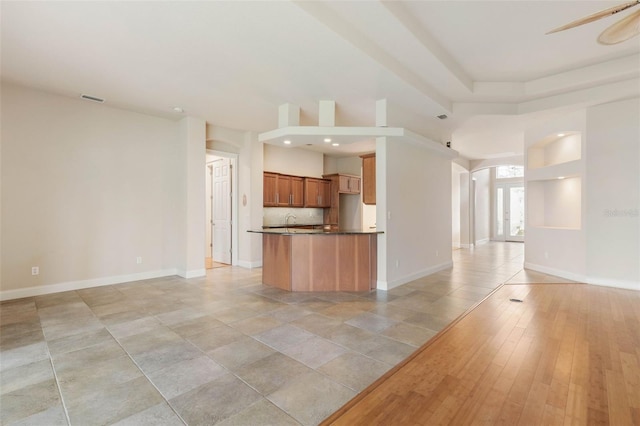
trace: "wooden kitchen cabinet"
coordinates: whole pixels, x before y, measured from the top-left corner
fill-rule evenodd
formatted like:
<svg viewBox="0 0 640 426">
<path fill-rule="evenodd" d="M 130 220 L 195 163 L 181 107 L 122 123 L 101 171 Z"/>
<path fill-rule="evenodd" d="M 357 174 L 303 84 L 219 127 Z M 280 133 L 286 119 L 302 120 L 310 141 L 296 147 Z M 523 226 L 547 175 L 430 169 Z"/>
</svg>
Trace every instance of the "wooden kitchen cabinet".
<svg viewBox="0 0 640 426">
<path fill-rule="evenodd" d="M 278 174 L 273 173 L 265 172 L 263 176 L 263 207 L 273 207 L 277 206 L 277 190 Z"/>
<path fill-rule="evenodd" d="M 339 220 L 340 214 L 340 194 L 345 194 L 349 195 L 356 194 L 360 194 L 361 182 L 358 176 L 337 173 L 335 174 L 322 175 L 326 179 L 330 179 L 331 182 L 330 195 L 331 202 L 329 208 L 325 209 L 324 214 L 324 222 L 326 225 L 330 225 L 334 228 L 339 228 L 340 226 Z"/>
<path fill-rule="evenodd" d="M 361 156 L 362 160 L 362 198 L 364 204 L 372 205 L 376 205 L 376 153 Z"/>
<path fill-rule="evenodd" d="M 320 207 L 326 208 L 331 207 L 331 181 L 322 179 L 320 185 L 319 192 L 321 196 L 321 203 Z"/>
<path fill-rule="evenodd" d="M 333 183 L 334 187 L 332 191 L 337 191 L 338 193 L 349 194 L 360 194 L 361 190 L 361 178 L 358 176 L 340 173 L 324 175 L 322 176 L 326 179 L 330 179 Z"/>
<path fill-rule="evenodd" d="M 295 207 L 304 207 L 304 178 L 301 177 L 291 176 L 291 202 L 290 206 Z"/>
<path fill-rule="evenodd" d="M 304 207 L 322 208 L 327 208 L 331 206 L 331 181 L 322 179 L 312 178 L 305 178 L 304 181 L 305 189 L 304 187 L 305 198 Z"/>
<path fill-rule="evenodd" d="M 300 177 L 284 175 L 278 175 L 278 189 L 277 191 L 278 195 L 277 200 L 278 198 L 277 206 L 282 207 L 304 207 L 304 187 L 303 182 L 304 178 Z"/>
<path fill-rule="evenodd" d="M 283 175 L 276 173 L 268 172 L 264 172 L 263 179 L 263 207 L 304 207 L 304 178 L 295 176 Z"/>
<path fill-rule="evenodd" d="M 340 174 L 339 177 L 339 193 L 354 194 L 359 194 L 361 191 L 361 181 L 360 177 Z"/>
</svg>

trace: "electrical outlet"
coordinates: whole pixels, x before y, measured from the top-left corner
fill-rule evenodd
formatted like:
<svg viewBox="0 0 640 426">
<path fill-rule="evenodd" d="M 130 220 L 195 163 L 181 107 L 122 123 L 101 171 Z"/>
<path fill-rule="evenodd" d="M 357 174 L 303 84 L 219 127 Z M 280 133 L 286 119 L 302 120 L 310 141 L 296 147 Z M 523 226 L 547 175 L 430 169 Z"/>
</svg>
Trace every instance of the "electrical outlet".
<svg viewBox="0 0 640 426">
<path fill-rule="evenodd" d="M 142 264 L 142 257 L 137 257 L 136 259 L 136 263 L 138 264 Z"/>
<path fill-rule="evenodd" d="M 544 258 L 547 259 L 549 258 L 549 255 L 547 251 L 545 251 L 544 254 Z"/>
<path fill-rule="evenodd" d="M 391 218 L 391 213 L 392 212 L 388 211 L 388 215 L 386 216 L 388 216 L 388 220 L 392 219 Z"/>
<path fill-rule="evenodd" d="M 395 265 L 396 268 L 400 267 L 399 266 L 399 260 L 396 260 Z"/>
<path fill-rule="evenodd" d="M 31 268 L 31 272 L 33 276 L 39 275 L 39 268 L 38 266 L 34 266 Z"/>
<path fill-rule="evenodd" d="M 436 257 L 439 257 L 439 250 L 436 250 Z"/>
</svg>

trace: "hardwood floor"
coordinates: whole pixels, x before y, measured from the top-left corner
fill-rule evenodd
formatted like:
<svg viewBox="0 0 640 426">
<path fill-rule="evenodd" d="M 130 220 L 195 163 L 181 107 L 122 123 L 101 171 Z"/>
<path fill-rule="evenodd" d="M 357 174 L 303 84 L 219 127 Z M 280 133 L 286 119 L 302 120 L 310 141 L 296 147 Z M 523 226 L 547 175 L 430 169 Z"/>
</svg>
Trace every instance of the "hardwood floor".
<svg viewBox="0 0 640 426">
<path fill-rule="evenodd" d="M 444 330 L 418 350 L 410 358 L 387 373 L 326 420 L 323 424 L 345 425 L 468 424 L 545 424 L 589 424 L 640 425 L 640 292 L 577 284 L 530 284 L 526 285 L 503 285 L 472 311 Z M 522 303 L 509 301 L 513 298 L 522 299 Z"/>
<path fill-rule="evenodd" d="M 215 261 L 210 257 L 206 257 L 205 260 L 205 269 L 213 269 L 222 267 L 229 266 L 228 264 L 220 263 Z"/>
</svg>

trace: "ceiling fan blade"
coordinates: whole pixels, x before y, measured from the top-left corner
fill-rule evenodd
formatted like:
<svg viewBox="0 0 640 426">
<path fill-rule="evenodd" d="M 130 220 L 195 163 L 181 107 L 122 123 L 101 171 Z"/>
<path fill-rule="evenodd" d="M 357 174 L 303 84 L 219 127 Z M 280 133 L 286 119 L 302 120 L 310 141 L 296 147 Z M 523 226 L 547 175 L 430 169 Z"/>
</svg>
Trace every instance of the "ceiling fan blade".
<svg viewBox="0 0 640 426">
<path fill-rule="evenodd" d="M 632 2 L 621 4 L 598 12 L 588 16 L 584 17 L 562 26 L 554 29 L 545 34 L 550 34 L 572 28 L 588 23 L 592 22 L 617 13 L 639 4 L 640 4 L 640 0 L 637 0 Z"/>
<path fill-rule="evenodd" d="M 627 16 L 623 19 L 615 23 L 603 31 L 598 38 L 598 42 L 601 44 L 610 45 L 620 43 L 640 34 L 640 10 Z"/>
</svg>

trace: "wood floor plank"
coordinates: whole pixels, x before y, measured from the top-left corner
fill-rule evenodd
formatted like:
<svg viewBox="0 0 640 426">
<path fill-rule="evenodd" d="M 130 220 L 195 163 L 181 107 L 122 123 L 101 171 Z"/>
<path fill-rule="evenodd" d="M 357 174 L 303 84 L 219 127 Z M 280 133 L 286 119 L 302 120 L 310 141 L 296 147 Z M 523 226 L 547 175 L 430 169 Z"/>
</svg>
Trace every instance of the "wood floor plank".
<svg viewBox="0 0 640 426">
<path fill-rule="evenodd" d="M 418 350 L 411 359 L 377 382 L 328 419 L 324 424 L 350 425 L 501 424 L 640 424 L 640 334 L 639 330 L 640 292 L 576 284 L 504 285 L 476 308 Z M 513 297 L 523 298 L 523 303 L 508 302 Z"/>
</svg>

